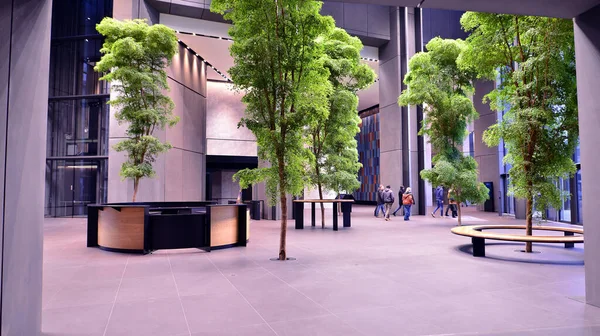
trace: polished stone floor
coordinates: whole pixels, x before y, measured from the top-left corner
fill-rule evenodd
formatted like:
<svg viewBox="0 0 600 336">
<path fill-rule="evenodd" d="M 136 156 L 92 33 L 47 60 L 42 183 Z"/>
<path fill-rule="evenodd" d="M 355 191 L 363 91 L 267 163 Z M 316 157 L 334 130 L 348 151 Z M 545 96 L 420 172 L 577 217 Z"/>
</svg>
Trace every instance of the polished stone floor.
<svg viewBox="0 0 600 336">
<path fill-rule="evenodd" d="M 196 250 L 159 251 L 147 256 L 112 253 L 85 247 L 85 219 L 47 219 L 45 223 L 43 314 L 43 331 L 45 335 L 154 335 L 161 336 L 194 335 L 338 335 L 342 336 L 367 335 L 600 335 L 600 309 L 582 303 L 584 292 L 583 246 L 568 250 L 555 246 L 535 245 L 538 254 L 526 255 L 515 251 L 523 246 L 503 243 L 487 245 L 487 258 L 475 258 L 470 255 L 468 238 L 453 235 L 448 231 L 456 222 L 452 219 L 414 216 L 407 223 L 397 216 L 388 222 L 373 217 L 372 207 L 354 207 L 352 228 L 338 231 L 316 229 L 294 230 L 290 221 L 288 236 L 288 254 L 298 260 L 283 262 L 268 260 L 277 254 L 279 222 L 265 220 L 252 222 L 249 247 L 207 252 Z M 471 207 L 465 210 L 467 224 L 515 223 L 519 221 L 473 211 Z"/>
</svg>

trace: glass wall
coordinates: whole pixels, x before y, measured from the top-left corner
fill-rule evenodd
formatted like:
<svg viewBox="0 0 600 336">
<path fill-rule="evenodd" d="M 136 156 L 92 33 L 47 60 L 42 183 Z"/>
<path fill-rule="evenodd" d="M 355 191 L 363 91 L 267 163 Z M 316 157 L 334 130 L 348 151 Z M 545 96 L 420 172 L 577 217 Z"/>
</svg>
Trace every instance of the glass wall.
<svg viewBox="0 0 600 336">
<path fill-rule="evenodd" d="M 100 51 L 103 40 L 94 27 L 105 17 L 112 16 L 112 0 L 64 0 L 54 1 L 53 6 L 49 84 L 47 143 L 45 216 L 82 216 L 87 214 L 87 204 L 106 202 L 109 109 L 107 104 L 110 91 L 108 83 L 98 80 L 101 76 L 92 69 L 101 57 Z"/>
</svg>

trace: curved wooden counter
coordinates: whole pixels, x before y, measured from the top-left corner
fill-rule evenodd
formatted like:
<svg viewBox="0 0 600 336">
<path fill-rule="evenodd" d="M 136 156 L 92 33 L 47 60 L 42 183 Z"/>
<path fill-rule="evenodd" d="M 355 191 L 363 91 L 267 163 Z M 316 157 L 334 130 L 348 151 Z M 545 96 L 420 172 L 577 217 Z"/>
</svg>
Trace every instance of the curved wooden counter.
<svg viewBox="0 0 600 336">
<path fill-rule="evenodd" d="M 236 246 L 245 246 L 249 235 L 249 223 L 246 204 L 218 205 L 208 202 L 154 202 L 152 203 L 129 203 L 94 205 L 88 206 L 88 247 L 98 247 L 109 251 L 146 253 L 160 249 L 193 248 L 200 248 L 208 251 L 212 248 L 222 248 Z"/>
</svg>

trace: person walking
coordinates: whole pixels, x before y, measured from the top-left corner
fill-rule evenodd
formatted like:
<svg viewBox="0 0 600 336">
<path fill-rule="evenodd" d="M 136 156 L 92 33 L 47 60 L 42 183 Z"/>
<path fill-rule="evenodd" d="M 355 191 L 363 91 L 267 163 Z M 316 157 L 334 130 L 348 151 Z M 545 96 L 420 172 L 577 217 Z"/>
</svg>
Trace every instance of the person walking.
<svg viewBox="0 0 600 336">
<path fill-rule="evenodd" d="M 439 208 L 440 210 L 440 217 L 443 217 L 444 213 L 443 212 L 443 208 L 444 194 L 443 187 L 439 184 L 435 191 L 435 195 L 437 204 L 437 206 L 433 212 L 431 213 L 432 217 L 435 217 L 435 213 Z"/>
<path fill-rule="evenodd" d="M 389 185 L 388 185 L 383 192 L 383 198 L 382 196 L 385 205 L 385 209 L 384 216 L 386 221 L 389 221 L 392 207 L 395 200 L 394 198 L 394 194 Z"/>
<path fill-rule="evenodd" d="M 376 193 L 377 206 L 375 210 L 374 215 L 375 217 L 379 217 L 379 214 L 380 210 L 383 211 L 383 215 L 385 216 L 385 211 L 384 204 L 382 196 L 384 196 L 382 194 L 384 189 L 383 185 L 379 185 L 379 187 Z"/>
<path fill-rule="evenodd" d="M 407 187 L 402 197 L 402 203 L 404 207 L 404 220 L 407 221 L 409 220 L 411 213 L 411 208 L 414 203 L 415 203 L 414 198 L 411 192 L 411 188 Z"/>
<path fill-rule="evenodd" d="M 448 217 L 448 211 L 450 210 L 452 214 L 452 218 L 455 218 L 457 215 L 457 203 L 454 198 L 454 193 L 453 189 L 449 189 L 448 194 L 448 198 L 449 202 L 448 207 L 446 210 L 445 216 Z"/>
<path fill-rule="evenodd" d="M 405 191 L 405 187 L 401 185 L 399 188 L 398 195 L 398 199 L 399 201 L 397 209 L 393 212 L 393 215 L 396 216 L 396 213 L 401 210 L 403 206 L 402 205 L 402 197 Z"/>
</svg>

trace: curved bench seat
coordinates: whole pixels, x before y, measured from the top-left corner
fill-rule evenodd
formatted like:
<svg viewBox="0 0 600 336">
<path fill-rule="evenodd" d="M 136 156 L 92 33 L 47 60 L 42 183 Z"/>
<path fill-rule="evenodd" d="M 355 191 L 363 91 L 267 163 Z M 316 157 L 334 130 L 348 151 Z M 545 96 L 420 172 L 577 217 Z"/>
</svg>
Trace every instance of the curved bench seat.
<svg viewBox="0 0 600 336">
<path fill-rule="evenodd" d="M 507 234 L 487 232 L 483 232 L 483 230 L 524 230 L 527 228 L 523 225 L 477 225 L 473 226 L 461 226 L 452 228 L 451 232 L 455 234 L 472 238 L 473 248 L 473 256 L 485 256 L 485 239 L 516 242 L 549 243 L 564 243 L 566 248 L 573 248 L 575 243 L 584 243 L 583 229 L 568 227 L 540 226 L 534 226 L 533 231 L 546 231 L 563 232 L 565 236 L 557 236 L 547 235 L 543 236 L 537 235 L 532 236 L 516 234 Z"/>
</svg>

